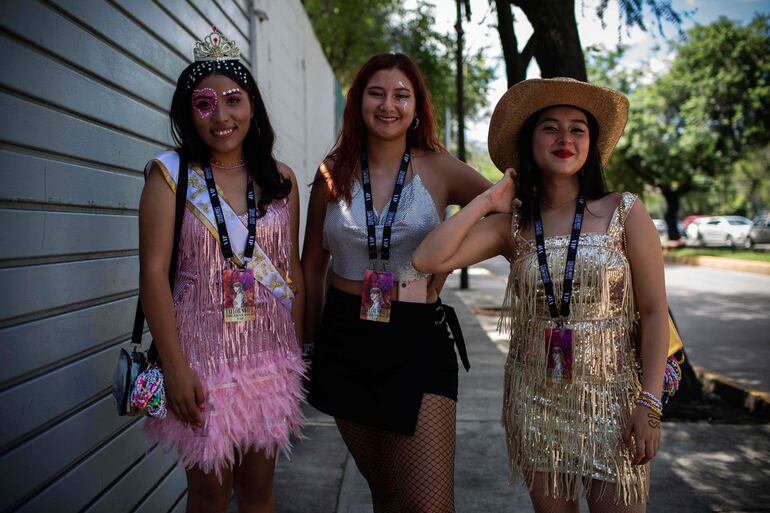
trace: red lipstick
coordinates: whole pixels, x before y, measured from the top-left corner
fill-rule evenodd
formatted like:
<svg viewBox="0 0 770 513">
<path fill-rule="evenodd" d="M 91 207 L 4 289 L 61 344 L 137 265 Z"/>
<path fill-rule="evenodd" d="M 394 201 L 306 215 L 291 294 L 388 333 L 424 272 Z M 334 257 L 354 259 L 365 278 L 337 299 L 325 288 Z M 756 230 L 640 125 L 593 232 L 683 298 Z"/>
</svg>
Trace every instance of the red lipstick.
<svg viewBox="0 0 770 513">
<path fill-rule="evenodd" d="M 574 155 L 575 154 L 567 150 L 557 150 L 551 153 L 558 158 L 562 159 L 566 159 Z"/>
</svg>

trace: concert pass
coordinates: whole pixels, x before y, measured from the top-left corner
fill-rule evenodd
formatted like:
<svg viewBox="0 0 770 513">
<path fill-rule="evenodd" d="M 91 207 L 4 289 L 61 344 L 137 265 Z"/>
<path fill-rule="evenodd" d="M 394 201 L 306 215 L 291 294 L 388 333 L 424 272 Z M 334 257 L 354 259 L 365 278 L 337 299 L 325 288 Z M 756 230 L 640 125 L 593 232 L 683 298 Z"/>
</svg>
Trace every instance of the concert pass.
<svg viewBox="0 0 770 513">
<path fill-rule="evenodd" d="M 253 270 L 250 269 L 244 270 L 233 268 L 223 270 L 222 277 L 224 305 L 224 312 L 225 322 L 253 321 L 256 317 L 255 294 L 255 279 Z"/>
<path fill-rule="evenodd" d="M 365 269 L 362 289 L 360 319 L 381 322 L 389 322 L 392 298 L 393 278 L 393 272 Z"/>
<path fill-rule="evenodd" d="M 544 331 L 544 337 L 546 353 L 546 372 L 549 377 L 558 382 L 571 379 L 572 368 L 573 364 L 573 330 L 565 328 L 546 328 Z"/>
</svg>

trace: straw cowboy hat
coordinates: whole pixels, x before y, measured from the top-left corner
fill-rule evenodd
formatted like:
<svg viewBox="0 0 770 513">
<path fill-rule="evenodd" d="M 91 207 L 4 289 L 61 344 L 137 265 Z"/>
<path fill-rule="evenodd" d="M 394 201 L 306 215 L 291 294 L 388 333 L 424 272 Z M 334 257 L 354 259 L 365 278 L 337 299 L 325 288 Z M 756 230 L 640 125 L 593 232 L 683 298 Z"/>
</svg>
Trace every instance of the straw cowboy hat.
<svg viewBox="0 0 770 513">
<path fill-rule="evenodd" d="M 517 149 L 519 133 L 525 121 L 536 112 L 549 106 L 564 105 L 574 106 L 589 112 L 595 117 L 600 129 L 597 144 L 603 166 L 607 164 L 614 148 L 623 132 L 628 118 L 629 103 L 625 95 L 613 89 L 595 85 L 565 77 L 542 79 L 531 79 L 520 82 L 511 87 L 502 97 L 497 104 L 491 118 L 488 136 L 488 151 L 493 162 L 501 170 L 518 166 Z"/>
</svg>

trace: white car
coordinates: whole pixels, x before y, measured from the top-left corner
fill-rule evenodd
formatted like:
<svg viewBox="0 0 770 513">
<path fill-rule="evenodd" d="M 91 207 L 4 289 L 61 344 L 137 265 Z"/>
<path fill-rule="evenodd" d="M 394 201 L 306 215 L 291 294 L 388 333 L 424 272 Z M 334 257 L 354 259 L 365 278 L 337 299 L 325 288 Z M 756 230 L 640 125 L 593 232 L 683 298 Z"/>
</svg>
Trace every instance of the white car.
<svg viewBox="0 0 770 513">
<path fill-rule="evenodd" d="M 749 247 L 750 243 L 749 234 L 752 224 L 749 219 L 741 216 L 715 216 L 701 220 L 697 226 L 698 233 L 697 238 L 702 245 L 716 245 L 732 247 Z"/>
<path fill-rule="evenodd" d="M 689 223 L 684 231 L 684 236 L 691 241 L 700 241 L 700 225 L 711 218 L 707 216 L 702 216 L 694 219 Z"/>
</svg>

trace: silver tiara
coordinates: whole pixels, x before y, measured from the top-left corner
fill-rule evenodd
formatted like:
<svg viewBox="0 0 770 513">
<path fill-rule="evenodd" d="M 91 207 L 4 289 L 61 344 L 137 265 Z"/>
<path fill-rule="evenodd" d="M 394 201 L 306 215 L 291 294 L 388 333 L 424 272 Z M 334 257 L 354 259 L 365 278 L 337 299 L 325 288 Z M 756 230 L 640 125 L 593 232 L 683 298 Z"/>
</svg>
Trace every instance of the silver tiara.
<svg viewBox="0 0 770 513">
<path fill-rule="evenodd" d="M 239 59 L 240 50 L 234 41 L 226 38 L 215 26 L 212 26 L 212 32 L 201 41 L 196 41 L 193 52 L 195 61 L 212 61 L 235 60 Z"/>
</svg>

